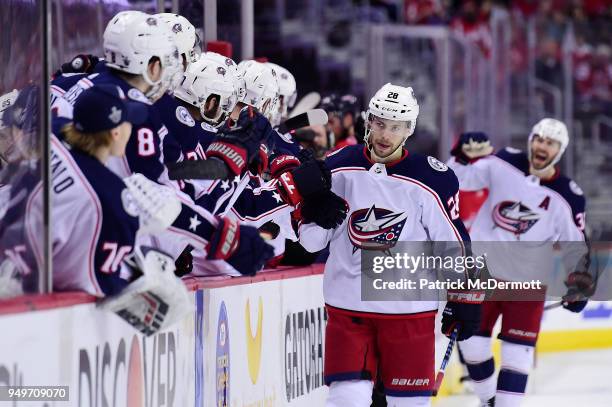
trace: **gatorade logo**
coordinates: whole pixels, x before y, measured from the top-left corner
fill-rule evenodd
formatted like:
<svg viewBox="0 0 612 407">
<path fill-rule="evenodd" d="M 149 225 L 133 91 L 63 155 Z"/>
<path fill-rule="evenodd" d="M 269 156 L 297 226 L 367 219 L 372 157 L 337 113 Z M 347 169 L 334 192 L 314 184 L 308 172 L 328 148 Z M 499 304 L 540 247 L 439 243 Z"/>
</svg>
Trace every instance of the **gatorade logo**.
<svg viewBox="0 0 612 407">
<path fill-rule="evenodd" d="M 256 330 L 253 336 L 251 325 L 251 318 L 250 301 L 247 299 L 245 311 L 246 335 L 247 353 L 249 375 L 253 384 L 256 384 L 260 368 L 261 361 L 262 339 L 263 305 L 262 298 L 259 297 L 258 307 L 257 322 Z"/>
</svg>

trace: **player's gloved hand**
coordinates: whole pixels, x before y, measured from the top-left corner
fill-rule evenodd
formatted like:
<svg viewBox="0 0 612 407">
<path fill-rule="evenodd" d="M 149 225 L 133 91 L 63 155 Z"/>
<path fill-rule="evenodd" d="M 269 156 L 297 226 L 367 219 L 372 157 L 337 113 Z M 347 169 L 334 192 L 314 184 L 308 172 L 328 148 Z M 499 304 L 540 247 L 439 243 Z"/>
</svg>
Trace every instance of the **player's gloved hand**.
<svg viewBox="0 0 612 407">
<path fill-rule="evenodd" d="M 269 168 L 270 172 L 270 176 L 275 179 L 285 172 L 290 171 L 300 166 L 300 160 L 296 157 L 292 155 L 288 154 L 278 154 L 273 156 L 270 162 Z"/>
<path fill-rule="evenodd" d="M 348 203 L 330 190 L 325 190 L 308 196 L 303 201 L 300 207 L 301 213 L 301 218 L 304 223 L 314 223 L 325 229 L 332 229 L 337 227 L 342 224 L 346 217 L 349 209 Z"/>
<path fill-rule="evenodd" d="M 281 196 L 286 203 L 295 207 L 306 198 L 311 195 L 318 194 L 325 191 L 329 191 L 331 187 L 331 173 L 323 161 L 318 161 L 314 160 L 305 162 L 293 170 L 282 173 L 279 177 L 278 189 Z"/>
<path fill-rule="evenodd" d="M 449 299 L 443 311 L 441 332 L 449 338 L 455 327 L 460 326 L 460 328 L 457 336 L 457 340 L 461 341 L 469 338 L 475 334 L 479 328 L 481 315 L 481 307 L 482 299 L 481 293 L 469 292 L 450 292 L 449 290 L 448 295 Z"/>
<path fill-rule="evenodd" d="M 258 154 L 255 157 L 251 162 L 249 166 L 249 169 L 252 174 L 257 174 L 261 176 L 268 168 L 269 166 L 268 148 L 265 144 L 261 144 Z"/>
<path fill-rule="evenodd" d="M 568 289 L 567 293 L 562 297 L 562 307 L 570 311 L 577 313 L 581 312 L 586 306 L 589 297 L 593 295 L 595 291 L 595 284 L 591 275 L 586 272 L 572 272 L 565 283 Z"/>
<path fill-rule="evenodd" d="M 493 150 L 488 135 L 483 132 L 467 132 L 461 134 L 454 147 L 452 148 L 451 153 L 456 158 L 457 162 L 465 165 L 478 158 L 491 154 Z"/>
<path fill-rule="evenodd" d="M 190 246 L 187 246 L 180 255 L 176 258 L 175 263 L 175 269 L 174 273 L 177 277 L 181 277 L 190 273 L 193 271 L 193 256 L 191 253 L 194 247 Z"/>
<path fill-rule="evenodd" d="M 238 120 L 235 124 L 229 121 L 221 128 L 217 137 L 209 146 L 206 152 L 206 156 L 210 158 L 216 158 L 223 161 L 234 175 L 240 175 L 259 154 L 261 144 L 265 144 L 267 138 L 272 130 L 271 126 L 268 120 L 249 105 L 241 111 Z"/>
<path fill-rule="evenodd" d="M 273 256 L 274 249 L 264 241 L 256 228 L 244 225 L 240 225 L 235 221 L 228 218 L 220 218 L 219 223 L 209 242 L 207 249 L 209 259 L 224 260 L 242 274 L 251 276 L 263 268 L 265 262 Z"/>
<path fill-rule="evenodd" d="M 88 74 L 93 73 L 95 67 L 99 60 L 97 56 L 89 54 L 80 54 L 76 56 L 69 62 L 62 64 L 61 68 L 56 72 L 54 76 L 58 76 L 62 74 L 71 73 L 84 73 Z"/>
<path fill-rule="evenodd" d="M 171 256 L 150 247 L 136 247 L 132 255 L 126 258 L 126 264 L 132 268 L 133 280 L 119 293 L 108 296 L 98 303 L 98 307 L 115 313 L 144 334 L 148 336 L 166 328 L 180 320 L 193 311 L 193 306 L 190 301 L 190 295 L 182 281 L 174 275 L 174 261 Z"/>
</svg>

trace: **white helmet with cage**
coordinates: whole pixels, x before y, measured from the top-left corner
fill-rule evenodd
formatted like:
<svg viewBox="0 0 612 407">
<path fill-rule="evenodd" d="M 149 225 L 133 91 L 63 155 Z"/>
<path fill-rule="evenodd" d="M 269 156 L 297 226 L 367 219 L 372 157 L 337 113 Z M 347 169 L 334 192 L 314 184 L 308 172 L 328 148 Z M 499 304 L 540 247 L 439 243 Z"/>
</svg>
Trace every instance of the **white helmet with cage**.
<svg viewBox="0 0 612 407">
<path fill-rule="evenodd" d="M 261 114 L 271 120 L 273 112 L 277 109 L 279 90 L 279 86 L 275 70 L 265 64 L 252 60 L 247 61 L 243 61 L 238 65 L 243 74 L 246 90 L 244 97 L 240 101 L 247 105 L 252 106 L 259 110 Z"/>
<path fill-rule="evenodd" d="M 408 129 L 407 135 L 404 139 L 404 143 L 409 136 L 413 134 L 416 126 L 416 122 L 419 112 L 419 107 L 412 87 L 404 87 L 387 83 L 375 93 L 369 103 L 368 110 L 366 114 L 368 124 L 372 115 L 380 118 L 397 121 L 406 122 Z M 366 144 L 368 144 L 370 129 L 366 124 L 366 131 L 364 139 Z"/>
<path fill-rule="evenodd" d="M 239 102 L 245 96 L 246 92 L 246 88 L 244 78 L 242 73 L 238 66 L 233 59 L 212 51 L 208 51 L 202 55 L 204 56 L 226 66 L 234 76 L 234 85 L 236 89 Z"/>
<path fill-rule="evenodd" d="M 146 93 L 147 97 L 153 101 L 159 98 L 168 90 L 172 91 L 180 82 L 183 69 L 178 50 L 174 40 L 174 35 L 167 26 L 154 17 L 138 11 L 119 12 L 108 24 L 105 30 L 103 45 L 106 63 L 109 68 L 136 75 L 142 75 L 147 84 L 151 85 L 151 89 Z M 148 73 L 149 62 L 153 58 L 158 58 L 161 62 L 162 73 L 159 80 L 153 82 Z"/>
<path fill-rule="evenodd" d="M 276 125 L 280 124 L 280 121 L 286 118 L 288 113 L 288 109 L 294 107 L 297 97 L 297 87 L 295 78 L 287 69 L 271 62 L 267 62 L 266 64 L 274 69 L 276 73 L 279 86 L 279 109 L 277 110 L 278 114 L 275 115 L 273 124 Z"/>
<path fill-rule="evenodd" d="M 184 101 L 200 109 L 202 116 L 206 122 L 219 127 L 231 113 L 237 102 L 237 93 L 234 84 L 234 79 L 233 75 L 225 63 L 220 63 L 204 54 L 199 60 L 189 65 L 180 86 L 175 91 L 175 97 Z M 214 107 L 211 112 L 210 105 L 211 100 L 214 101 L 212 106 Z"/>
<path fill-rule="evenodd" d="M 553 118 L 544 118 L 534 125 L 529 135 L 527 148 L 529 161 L 531 162 L 531 146 L 534 136 L 537 136 L 554 140 L 560 143 L 560 147 L 559 151 L 550 164 L 536 172 L 545 172 L 551 167 L 558 163 L 565 151 L 569 143 L 569 134 L 566 125 L 562 122 Z"/>
<path fill-rule="evenodd" d="M 196 62 L 202 53 L 201 48 L 201 41 L 194 26 L 184 17 L 178 14 L 170 13 L 160 13 L 155 15 L 158 18 L 168 26 L 175 36 L 175 43 L 177 46 L 180 54 L 185 55 L 187 64 Z"/>
</svg>

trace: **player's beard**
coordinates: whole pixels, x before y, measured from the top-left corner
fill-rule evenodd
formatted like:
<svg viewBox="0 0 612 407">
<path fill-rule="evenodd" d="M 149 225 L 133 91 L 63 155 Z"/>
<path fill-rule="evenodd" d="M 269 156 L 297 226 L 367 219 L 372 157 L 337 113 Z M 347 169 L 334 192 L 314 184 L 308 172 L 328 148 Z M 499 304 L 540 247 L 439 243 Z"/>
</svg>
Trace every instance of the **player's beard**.
<svg viewBox="0 0 612 407">
<path fill-rule="evenodd" d="M 531 149 L 531 160 L 530 165 L 536 170 L 541 170 L 545 168 L 551 164 L 555 156 L 551 156 L 548 153 L 539 151 L 535 149 Z"/>
<path fill-rule="evenodd" d="M 379 159 L 386 159 L 388 158 L 401 148 L 403 141 L 400 141 L 393 145 L 390 143 L 385 142 L 384 144 L 389 144 L 389 147 L 380 148 L 377 144 L 377 140 L 372 141 L 371 149 L 372 153 Z"/>
</svg>

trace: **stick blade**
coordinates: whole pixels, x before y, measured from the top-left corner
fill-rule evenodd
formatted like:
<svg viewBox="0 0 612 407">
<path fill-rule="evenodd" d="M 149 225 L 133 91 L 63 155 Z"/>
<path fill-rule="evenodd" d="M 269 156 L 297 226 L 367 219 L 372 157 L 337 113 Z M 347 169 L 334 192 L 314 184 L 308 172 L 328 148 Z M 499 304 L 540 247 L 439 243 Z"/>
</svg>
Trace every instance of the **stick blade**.
<svg viewBox="0 0 612 407">
<path fill-rule="evenodd" d="M 299 129 L 304 127 L 316 125 L 322 125 L 327 123 L 328 119 L 327 113 L 322 109 L 313 109 L 308 111 L 287 119 L 287 120 L 279 125 L 278 130 L 280 134 L 285 134 L 291 131 Z"/>
<path fill-rule="evenodd" d="M 328 119 L 328 114 L 322 109 L 313 109 L 307 112 L 307 113 L 310 126 L 317 125 L 324 125 L 328 123 L 329 117 Z"/>
<path fill-rule="evenodd" d="M 171 180 L 198 179 L 205 180 L 225 180 L 231 178 L 231 175 L 226 165 L 221 161 L 217 159 L 209 159 L 205 160 L 187 160 L 171 164 L 168 165 L 168 175 Z"/>
<path fill-rule="evenodd" d="M 437 374 L 434 386 L 432 393 L 432 396 L 436 397 L 440 388 L 445 374 L 443 371 L 439 371 Z"/>
<path fill-rule="evenodd" d="M 294 107 L 290 114 L 289 113 L 289 118 L 294 117 L 298 115 L 314 108 L 319 104 L 321 99 L 321 95 L 317 92 L 310 92 L 300 99 Z"/>
</svg>

